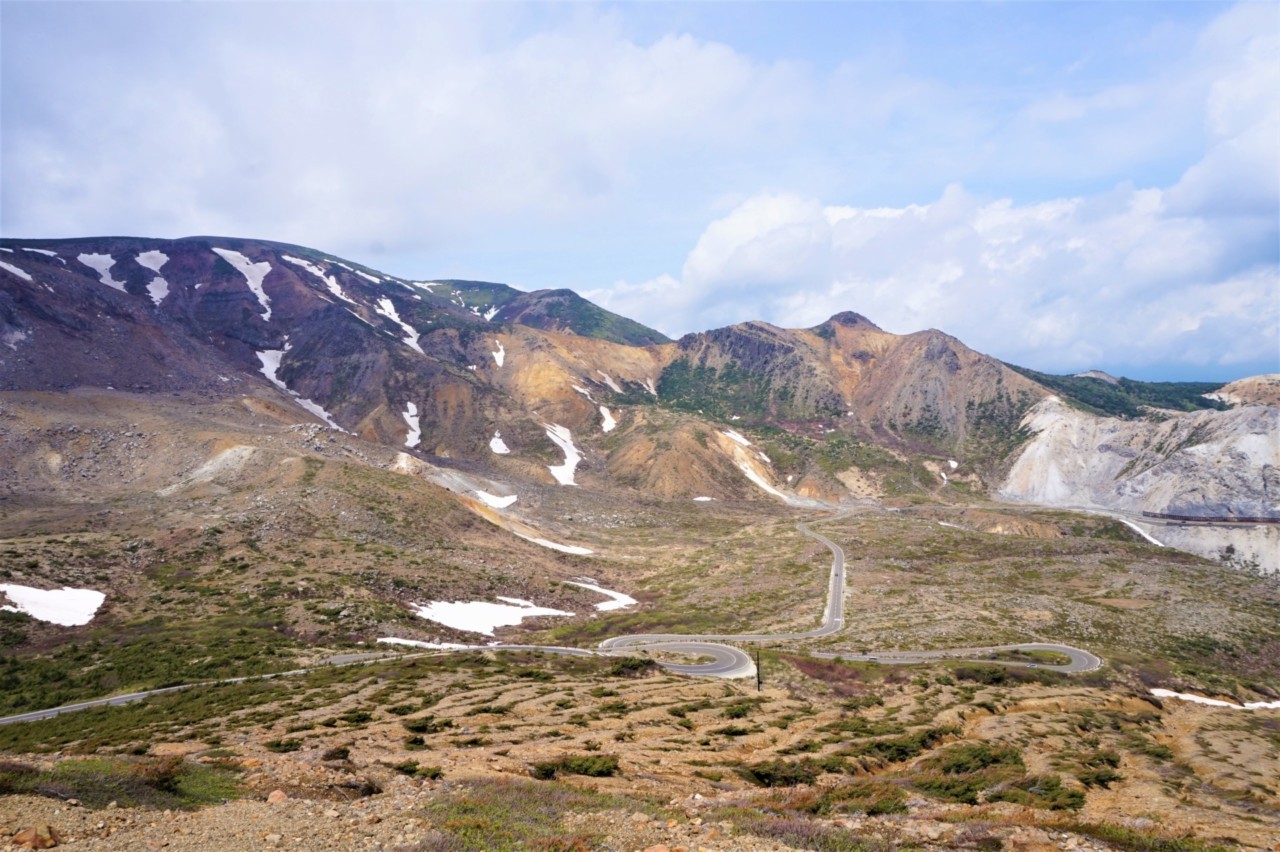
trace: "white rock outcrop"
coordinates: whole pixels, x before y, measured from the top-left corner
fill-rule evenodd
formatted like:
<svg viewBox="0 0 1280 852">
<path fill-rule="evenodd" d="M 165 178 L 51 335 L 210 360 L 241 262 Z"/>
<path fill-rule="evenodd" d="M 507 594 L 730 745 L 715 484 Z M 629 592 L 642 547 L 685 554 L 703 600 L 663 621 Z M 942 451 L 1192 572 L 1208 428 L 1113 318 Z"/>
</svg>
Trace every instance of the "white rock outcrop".
<svg viewBox="0 0 1280 852">
<path fill-rule="evenodd" d="M 1018 458 L 997 494 L 1001 499 L 1061 507 L 1119 511 L 1139 515 L 1144 512 L 1208 519 L 1280 518 L 1280 408 L 1257 405 L 1230 410 L 1172 413 L 1160 420 L 1127 420 L 1096 416 L 1070 407 L 1057 397 L 1048 397 L 1033 407 L 1024 418 L 1021 426 L 1036 434 Z M 1201 547 L 1181 536 L 1176 546 L 1213 556 L 1230 541 L 1206 529 Z M 1251 535 L 1265 558 L 1267 548 L 1280 552 L 1271 540 L 1280 540 L 1280 526 Z"/>
</svg>

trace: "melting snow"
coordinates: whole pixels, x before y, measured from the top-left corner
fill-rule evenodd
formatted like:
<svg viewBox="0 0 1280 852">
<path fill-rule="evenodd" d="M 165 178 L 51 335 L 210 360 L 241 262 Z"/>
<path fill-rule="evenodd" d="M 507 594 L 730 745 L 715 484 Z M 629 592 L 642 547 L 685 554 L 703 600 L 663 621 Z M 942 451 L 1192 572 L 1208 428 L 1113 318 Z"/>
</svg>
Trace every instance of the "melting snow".
<svg viewBox="0 0 1280 852">
<path fill-rule="evenodd" d="M 302 407 L 326 422 L 330 426 L 340 431 L 344 431 L 324 408 L 309 399 L 302 397 L 290 389 L 277 375 L 282 357 L 292 347 L 286 339 L 285 347 L 281 350 L 265 350 L 256 353 L 262 364 L 260 372 L 278 387 L 290 395 Z"/>
<path fill-rule="evenodd" d="M 643 385 L 655 398 L 658 394 L 652 378 L 646 378 L 643 383 Z"/>
<path fill-rule="evenodd" d="M 506 508 L 515 503 L 518 499 L 517 495 L 504 496 L 500 497 L 478 489 L 475 492 L 481 501 L 490 507 L 501 509 Z"/>
<path fill-rule="evenodd" d="M 28 247 L 22 247 L 23 252 L 24 251 L 36 253 L 57 259 L 61 262 L 66 262 L 61 259 L 56 252 L 50 250 Z"/>
<path fill-rule="evenodd" d="M 419 344 L 419 333 L 400 318 L 394 304 L 388 299 L 384 297 L 379 299 L 375 308 L 378 313 L 390 319 L 399 326 L 405 332 L 404 343 L 420 353 L 424 353 Z"/>
<path fill-rule="evenodd" d="M 523 619 L 538 616 L 572 616 L 573 613 L 537 606 L 531 602 L 518 599 L 498 596 L 500 603 L 480 602 L 434 602 L 416 605 L 414 609 L 416 615 L 458 630 L 492 636 L 496 627 L 518 625 Z"/>
<path fill-rule="evenodd" d="M 26 281 L 34 283 L 34 280 L 30 274 L 18 267 L 4 261 L 0 261 L 0 267 Z"/>
<path fill-rule="evenodd" d="M 153 250 L 138 254 L 136 260 L 138 264 L 158 274 L 147 286 L 148 292 L 154 304 L 159 306 L 169 291 L 169 284 L 159 273 L 164 265 L 168 262 L 169 257 L 161 251 Z"/>
<path fill-rule="evenodd" d="M 499 312 L 499 308 L 495 306 L 490 308 L 483 313 L 483 316 L 486 321 L 492 321 L 493 317 Z"/>
<path fill-rule="evenodd" d="M 405 442 L 405 446 L 411 448 L 418 446 L 421 440 L 420 417 L 415 403 L 411 402 L 407 402 L 405 411 L 401 414 L 408 426 L 409 430 Z"/>
<path fill-rule="evenodd" d="M 0 610 L 24 613 L 40 621 L 66 626 L 80 626 L 90 622 L 106 598 L 104 593 L 87 589 L 64 588 L 56 590 L 44 590 L 13 584 L 0 584 L 0 591 L 8 596 L 14 605 L 2 606 Z"/>
<path fill-rule="evenodd" d="M 566 580 L 567 584 L 592 591 L 610 598 L 610 600 L 596 604 L 595 608 L 600 611 L 608 611 L 626 608 L 637 603 L 636 599 L 622 593 L 606 589 L 598 585 L 594 579 L 589 577 L 581 577 L 571 581 Z"/>
<path fill-rule="evenodd" d="M 616 427 L 617 421 L 606 406 L 600 404 L 599 409 L 602 416 L 602 421 L 601 428 L 604 433 L 609 433 Z"/>
<path fill-rule="evenodd" d="M 1148 542 L 1156 546 L 1165 547 L 1165 545 L 1143 530 L 1134 523 L 1123 518 L 1116 518 L 1139 534 Z"/>
<path fill-rule="evenodd" d="M 948 464 L 953 471 L 958 468 L 958 462 L 955 460 L 948 460 Z"/>
<path fill-rule="evenodd" d="M 750 442 L 743 436 L 739 433 L 733 430 L 725 430 L 721 433 L 723 434 L 741 445 L 745 447 L 751 446 Z"/>
<path fill-rule="evenodd" d="M 79 254 L 77 260 L 98 272 L 101 282 L 121 292 L 127 292 L 123 282 L 117 281 L 111 276 L 110 272 L 116 261 L 108 254 Z"/>
<path fill-rule="evenodd" d="M 271 270 L 270 264 L 265 261 L 254 263 L 242 254 L 233 250 L 218 248 L 211 249 L 238 270 L 245 277 L 249 287 L 263 308 L 263 321 L 270 321 L 271 316 L 270 299 L 263 290 L 263 281 L 265 277 Z"/>
<path fill-rule="evenodd" d="M 521 533 L 513 531 L 518 537 L 535 544 L 551 549 L 573 555 L 590 555 L 594 552 L 582 547 L 559 544 L 548 540 L 525 535 Z"/>
<path fill-rule="evenodd" d="M 505 351 L 503 345 L 500 340 L 495 340 L 495 345 L 497 346 L 497 350 L 491 353 L 498 367 L 500 368 L 504 365 Z"/>
<path fill-rule="evenodd" d="M 502 439 L 499 431 L 495 431 L 494 435 L 490 440 L 489 445 L 492 452 L 496 454 L 509 454 L 510 450 Z"/>
<path fill-rule="evenodd" d="M 769 484 L 763 478 L 763 477 L 752 468 L 748 462 L 741 461 L 738 466 L 749 479 L 764 491 L 783 500 L 788 500 L 787 496 Z"/>
<path fill-rule="evenodd" d="M 622 394 L 623 390 L 619 387 L 611 377 L 603 371 L 597 369 L 597 373 L 602 377 L 605 384 L 616 393 Z"/>
<path fill-rule="evenodd" d="M 565 461 L 562 465 L 547 466 L 554 478 L 562 485 L 576 485 L 574 478 L 575 470 L 582 457 L 575 446 L 569 429 L 557 424 L 543 426 L 547 435 L 565 454 Z"/>
<path fill-rule="evenodd" d="M 592 398 L 590 390 L 575 384 L 576 385 L 572 385 L 573 390 L 585 396 L 589 401 L 594 402 Z"/>
<path fill-rule="evenodd" d="M 355 304 L 346 294 L 333 276 L 325 275 L 319 267 L 305 260 L 287 255 L 282 255 L 282 259 L 306 270 L 321 280 L 332 294 L 348 303 Z"/>
<path fill-rule="evenodd" d="M 19 343 L 25 340 L 29 337 L 29 333 L 19 329 L 14 329 L 0 334 L 0 342 L 16 351 Z"/>
<path fill-rule="evenodd" d="M 356 274 L 377 285 L 383 282 L 377 277 L 359 270 L 353 270 Z"/>
<path fill-rule="evenodd" d="M 377 643 L 437 650 L 467 650 L 477 647 L 484 647 L 450 643 L 432 643 L 416 640 L 405 639 L 393 637 L 381 637 L 376 640 Z"/>
<path fill-rule="evenodd" d="M 1173 698 L 1215 707 L 1223 707 L 1241 710 L 1280 709 L 1280 701 L 1264 702 L 1250 702 L 1239 704 L 1192 694 L 1180 693 L 1160 688 L 1155 688 L 1150 690 L 1151 695 L 1162 698 Z"/>
</svg>

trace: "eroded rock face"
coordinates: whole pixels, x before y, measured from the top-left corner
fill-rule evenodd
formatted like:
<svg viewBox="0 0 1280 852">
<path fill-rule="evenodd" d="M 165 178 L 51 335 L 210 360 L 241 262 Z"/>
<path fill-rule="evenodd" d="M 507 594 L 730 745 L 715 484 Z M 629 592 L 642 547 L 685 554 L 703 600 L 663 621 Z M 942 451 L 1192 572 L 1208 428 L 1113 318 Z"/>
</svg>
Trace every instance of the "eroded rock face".
<svg viewBox="0 0 1280 852">
<path fill-rule="evenodd" d="M 1250 406 L 1227 411 L 1204 411 L 1174 415 L 1157 422 L 1098 417 L 1069 407 L 1055 396 L 1032 407 L 1021 425 L 1036 434 L 1014 464 L 998 493 L 1003 499 L 1054 506 L 1110 509 L 1140 514 L 1144 512 L 1198 519 L 1242 520 L 1280 518 L 1280 407 Z"/>
</svg>

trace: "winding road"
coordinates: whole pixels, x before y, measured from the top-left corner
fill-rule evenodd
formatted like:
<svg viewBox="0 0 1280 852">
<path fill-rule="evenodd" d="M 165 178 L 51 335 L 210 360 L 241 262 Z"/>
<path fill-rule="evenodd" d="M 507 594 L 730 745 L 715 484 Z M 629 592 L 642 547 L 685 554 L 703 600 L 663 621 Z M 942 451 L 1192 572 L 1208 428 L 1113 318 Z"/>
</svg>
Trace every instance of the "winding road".
<svg viewBox="0 0 1280 852">
<path fill-rule="evenodd" d="M 820 625 L 811 631 L 768 634 L 689 635 L 669 634 L 641 634 L 613 637 L 601 643 L 600 648 L 609 651 L 621 650 L 669 652 L 713 657 L 713 662 L 698 664 L 660 663 L 667 669 L 687 674 L 728 678 L 752 677 L 756 674 L 754 662 L 746 652 L 724 642 L 773 642 L 805 640 L 833 635 L 844 629 L 846 556 L 842 548 L 804 523 L 798 523 L 796 529 L 828 547 L 833 556 L 826 605 Z M 1021 643 L 1008 645 L 925 651 L 894 651 L 871 653 L 815 653 L 818 657 L 890 664 L 915 664 L 947 659 L 1039 668 L 1067 673 L 1090 671 L 1101 667 L 1102 660 L 1090 652 L 1069 646 L 1049 643 Z M 1061 665 L 990 659 L 989 655 L 1008 651 L 1044 651 L 1060 653 L 1070 661 Z M 834 521 L 842 519 L 848 515 L 843 513 L 823 520 Z"/>
<path fill-rule="evenodd" d="M 796 529 L 827 547 L 833 553 L 827 599 L 820 625 L 809 631 L 782 633 L 714 634 L 637 634 L 607 638 L 597 649 L 515 644 L 461 646 L 454 650 L 527 650 L 578 656 L 598 656 L 637 652 L 658 652 L 698 658 L 710 658 L 708 662 L 680 663 L 657 661 L 668 671 L 702 677 L 741 678 L 756 676 L 756 666 L 749 653 L 727 642 L 752 643 L 801 641 L 833 635 L 844 629 L 846 556 L 841 546 L 801 522 Z M 1088 651 L 1064 645 L 1047 643 L 1025 643 L 1017 644 L 928 651 L 891 651 L 871 653 L 813 653 L 817 657 L 889 664 L 913 664 L 942 660 L 956 660 L 1038 668 L 1068 673 L 1090 671 L 1100 667 L 1103 660 Z M 318 666 L 283 672 L 167 687 L 92 700 L 0 718 L 0 725 L 46 719 L 65 713 L 97 707 L 120 705 L 193 687 L 238 683 L 304 674 L 325 666 L 361 665 L 388 659 L 404 659 L 427 654 L 363 654 L 338 655 Z M 1070 662 L 1058 665 L 991 659 L 989 655 L 1005 651 L 1049 651 L 1065 655 Z M 828 522 L 845 518 L 846 512 L 822 520 Z"/>
</svg>

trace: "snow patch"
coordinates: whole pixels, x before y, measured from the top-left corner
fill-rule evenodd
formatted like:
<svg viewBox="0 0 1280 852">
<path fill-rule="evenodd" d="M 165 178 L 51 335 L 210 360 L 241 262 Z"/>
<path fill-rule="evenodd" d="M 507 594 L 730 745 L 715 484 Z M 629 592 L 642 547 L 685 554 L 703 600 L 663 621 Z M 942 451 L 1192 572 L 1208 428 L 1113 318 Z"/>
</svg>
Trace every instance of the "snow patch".
<svg viewBox="0 0 1280 852">
<path fill-rule="evenodd" d="M 267 261 L 253 262 L 242 254 L 233 250 L 218 248 L 211 249 L 234 267 L 245 277 L 249 287 L 263 308 L 263 320 L 269 322 L 271 317 L 270 299 L 263 289 L 263 281 L 265 277 L 272 269 Z"/>
<path fill-rule="evenodd" d="M 492 636 L 497 627 L 517 625 L 526 618 L 541 616 L 572 616 L 573 613 L 538 606 L 529 601 L 498 596 L 499 603 L 477 601 L 467 602 L 433 602 L 415 605 L 414 612 L 418 617 L 436 622 L 458 630 Z"/>
<path fill-rule="evenodd" d="M 751 446 L 750 441 L 734 430 L 725 430 L 721 433 L 723 434 L 741 445 L 745 447 Z"/>
<path fill-rule="evenodd" d="M 168 262 L 169 257 L 158 249 L 138 254 L 136 260 L 138 264 L 156 273 L 156 277 L 147 285 L 148 293 L 154 303 L 157 307 L 169 293 L 169 285 L 166 279 L 159 275 L 163 266 Z"/>
<path fill-rule="evenodd" d="M 381 637 L 376 640 L 376 643 L 436 650 L 469 650 L 473 648 L 485 646 L 476 646 L 453 643 L 435 643 L 392 637 Z"/>
<path fill-rule="evenodd" d="M 513 532 L 517 537 L 546 548 L 573 555 L 592 555 L 593 551 L 579 546 L 563 545 L 544 539 L 526 535 L 518 532 Z"/>
<path fill-rule="evenodd" d="M 646 390 L 654 396 L 657 397 L 658 393 L 652 378 L 646 378 L 642 383 Z"/>
<path fill-rule="evenodd" d="M 580 577 L 575 580 L 566 582 L 567 584 L 592 591 L 611 599 L 597 604 L 594 607 L 599 611 L 609 611 L 627 608 L 638 603 L 635 599 L 622 593 L 606 589 L 598 585 L 594 579 L 589 577 Z"/>
<path fill-rule="evenodd" d="M 53 590 L 44 590 L 13 584 L 0 584 L 0 591 L 7 595 L 14 605 L 0 606 L 0 610 L 24 613 L 37 620 L 64 626 L 81 626 L 89 623 L 105 600 L 105 593 L 87 589 L 65 588 Z"/>
<path fill-rule="evenodd" d="M 707 496 L 697 496 L 692 499 L 696 502 L 707 502 L 714 501 L 715 498 Z"/>
<path fill-rule="evenodd" d="M 351 304 L 357 304 L 348 297 L 338 283 L 335 277 L 326 274 L 317 266 L 305 260 L 288 255 L 282 255 L 282 259 L 290 263 L 298 266 L 311 273 L 322 281 L 331 294 Z"/>
<path fill-rule="evenodd" d="M 548 467 L 554 478 L 562 485 L 576 485 L 575 478 L 575 470 L 582 457 L 573 442 L 570 430 L 557 424 L 544 425 L 545 434 L 566 454 L 564 464 Z"/>
<path fill-rule="evenodd" d="M 1182 693 L 1160 688 L 1152 688 L 1149 693 L 1160 698 L 1173 698 L 1185 701 L 1216 707 L 1222 707 L 1240 710 L 1251 710 L 1280 709 L 1280 701 L 1262 702 L 1250 702 L 1239 704 L 1192 694 Z"/>
<path fill-rule="evenodd" d="M 499 430 L 495 432 L 489 443 L 490 448 L 493 453 L 502 455 L 509 454 L 510 450 L 501 437 Z"/>
<path fill-rule="evenodd" d="M 420 416 L 416 404 L 412 402 L 407 402 L 405 411 L 401 414 L 408 426 L 409 430 L 405 440 L 405 446 L 411 448 L 418 446 L 421 441 Z"/>
<path fill-rule="evenodd" d="M 0 261 L 0 268 L 1 268 L 26 281 L 34 283 L 34 279 L 30 274 L 18 267 L 4 261 Z"/>
<path fill-rule="evenodd" d="M 359 276 L 369 281 L 374 284 L 381 284 L 382 280 L 377 277 L 359 270 L 352 270 Z"/>
<path fill-rule="evenodd" d="M 955 460 L 948 460 L 947 463 L 953 471 L 958 468 L 959 463 Z"/>
<path fill-rule="evenodd" d="M 1116 518 L 1135 531 L 1147 541 L 1152 544 L 1159 547 L 1165 547 L 1165 545 L 1143 530 L 1134 523 L 1124 518 Z"/>
<path fill-rule="evenodd" d="M 481 501 L 492 508 L 503 509 L 508 507 L 515 503 L 518 499 L 518 495 L 503 496 L 499 496 L 477 489 L 475 492 Z"/>
<path fill-rule="evenodd" d="M 741 461 L 738 465 L 747 478 L 767 493 L 789 502 L 789 498 L 783 493 L 769 484 L 748 462 Z"/>
<path fill-rule="evenodd" d="M 594 403 L 594 399 L 592 398 L 590 390 L 575 384 L 576 385 L 572 385 L 572 389 L 586 397 L 590 401 Z"/>
<path fill-rule="evenodd" d="M 28 247 L 21 247 L 23 251 L 35 253 L 50 257 L 65 265 L 65 260 L 59 256 L 56 252 L 50 250 Z"/>
<path fill-rule="evenodd" d="M 108 254 L 86 253 L 78 255 L 78 260 L 83 264 L 95 270 L 98 274 L 102 283 L 121 292 L 127 292 L 123 282 L 117 281 L 111 276 L 110 271 L 114 266 L 115 260 Z"/>
<path fill-rule="evenodd" d="M 492 321 L 493 317 L 496 316 L 499 311 L 498 307 L 494 306 L 485 311 L 482 315 L 486 321 Z"/>
<path fill-rule="evenodd" d="M 323 420 L 332 427 L 345 432 L 333 419 L 331 415 L 321 406 L 309 399 L 302 397 L 290 389 L 277 375 L 283 355 L 292 347 L 287 340 L 282 350 L 265 350 L 256 353 L 262 365 L 260 372 L 279 388 L 289 394 L 301 407 Z"/>
<path fill-rule="evenodd" d="M 604 433 L 610 433 L 617 425 L 617 421 L 606 406 L 600 404 L 599 409 L 602 416 L 602 421 L 601 428 Z"/>
<path fill-rule="evenodd" d="M 597 370 L 597 373 L 602 377 L 604 382 L 610 389 L 616 393 L 621 394 L 624 392 L 619 385 L 608 374 L 601 370 Z"/>
<path fill-rule="evenodd" d="M 409 325 L 401 319 L 394 304 L 388 299 L 384 297 L 379 299 L 375 307 L 377 313 L 386 317 L 398 325 L 404 332 L 406 336 L 401 340 L 412 349 L 424 354 L 419 344 L 419 333 Z"/>
<path fill-rule="evenodd" d="M 503 345 L 500 340 L 495 340 L 496 350 L 491 353 L 498 367 L 500 368 L 504 365 L 505 351 Z"/>
</svg>

